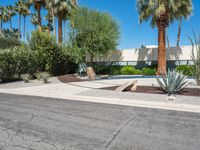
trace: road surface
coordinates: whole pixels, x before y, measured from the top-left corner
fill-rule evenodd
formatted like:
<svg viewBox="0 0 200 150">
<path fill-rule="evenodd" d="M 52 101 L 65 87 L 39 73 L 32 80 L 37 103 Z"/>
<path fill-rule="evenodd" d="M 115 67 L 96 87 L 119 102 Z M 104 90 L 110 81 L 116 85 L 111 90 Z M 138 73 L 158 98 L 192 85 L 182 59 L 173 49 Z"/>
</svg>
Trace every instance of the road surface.
<svg viewBox="0 0 200 150">
<path fill-rule="evenodd" d="M 76 101 L 37 97 L 2 94 L 0 92 L 0 150 L 200 150 L 200 114 L 196 113 L 179 112 L 154 109 L 140 108 L 115 105 L 102 104 L 82 102 Z"/>
</svg>

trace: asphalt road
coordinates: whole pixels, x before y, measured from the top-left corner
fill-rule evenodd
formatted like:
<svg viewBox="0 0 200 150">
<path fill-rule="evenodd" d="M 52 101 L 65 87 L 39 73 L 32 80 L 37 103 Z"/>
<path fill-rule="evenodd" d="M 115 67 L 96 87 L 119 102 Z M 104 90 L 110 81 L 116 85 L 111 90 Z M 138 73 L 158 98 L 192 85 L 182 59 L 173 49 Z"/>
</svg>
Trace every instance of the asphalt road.
<svg viewBox="0 0 200 150">
<path fill-rule="evenodd" d="M 105 149 L 112 150 L 200 150 L 200 114 L 162 110 L 141 108 L 102 104 L 91 103 L 47 98 L 1 94 L 0 95 L 0 150 L 107 150 Z"/>
</svg>

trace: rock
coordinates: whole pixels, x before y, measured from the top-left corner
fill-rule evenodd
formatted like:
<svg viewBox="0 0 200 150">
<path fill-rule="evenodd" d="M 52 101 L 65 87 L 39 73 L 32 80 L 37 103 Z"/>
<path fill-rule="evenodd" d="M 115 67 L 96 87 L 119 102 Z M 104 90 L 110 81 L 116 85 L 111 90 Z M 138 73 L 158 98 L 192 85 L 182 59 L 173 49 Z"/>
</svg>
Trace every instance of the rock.
<svg viewBox="0 0 200 150">
<path fill-rule="evenodd" d="M 87 67 L 87 72 L 86 70 L 88 79 L 93 80 L 97 79 L 96 78 L 96 73 L 95 73 L 93 68 L 91 67 Z"/>
</svg>

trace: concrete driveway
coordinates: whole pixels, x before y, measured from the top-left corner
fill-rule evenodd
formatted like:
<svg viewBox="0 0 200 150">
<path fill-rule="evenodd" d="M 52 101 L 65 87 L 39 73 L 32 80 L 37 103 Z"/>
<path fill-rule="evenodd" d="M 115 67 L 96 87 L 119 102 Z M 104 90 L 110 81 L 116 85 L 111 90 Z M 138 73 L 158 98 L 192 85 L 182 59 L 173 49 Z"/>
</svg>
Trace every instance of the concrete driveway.
<svg viewBox="0 0 200 150">
<path fill-rule="evenodd" d="M 100 104 L 83 102 L 66 100 L 37 97 L 4 94 L 0 94 L 0 150 L 107 150 L 105 149 L 112 150 L 199 150 L 200 144 L 200 114 L 194 113 L 170 111 L 155 109 L 140 108 L 123 106 L 116 105 Z"/>
</svg>

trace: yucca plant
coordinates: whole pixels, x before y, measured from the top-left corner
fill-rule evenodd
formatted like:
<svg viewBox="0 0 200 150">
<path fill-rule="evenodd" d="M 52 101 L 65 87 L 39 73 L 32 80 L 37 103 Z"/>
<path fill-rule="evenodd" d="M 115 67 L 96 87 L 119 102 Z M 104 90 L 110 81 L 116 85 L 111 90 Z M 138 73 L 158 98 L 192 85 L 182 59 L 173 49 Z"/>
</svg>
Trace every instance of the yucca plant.
<svg viewBox="0 0 200 150">
<path fill-rule="evenodd" d="M 34 75 L 38 81 L 39 80 L 42 78 L 40 77 L 41 73 L 40 72 L 36 72 L 35 74 L 34 72 Z"/>
<path fill-rule="evenodd" d="M 167 74 L 163 74 L 161 75 L 161 79 L 158 77 L 156 77 L 157 81 L 160 86 L 162 90 L 170 96 L 176 94 L 181 91 L 187 86 L 188 82 L 186 79 L 187 79 L 187 76 L 185 75 L 181 72 L 179 72 L 175 70 L 168 70 Z"/>
<path fill-rule="evenodd" d="M 48 83 L 48 81 L 51 75 L 47 72 L 41 72 L 40 75 L 40 81 L 41 79 L 44 83 Z"/>
<path fill-rule="evenodd" d="M 21 76 L 22 80 L 26 83 L 28 83 L 31 78 L 31 75 L 29 74 L 22 74 Z"/>
</svg>

